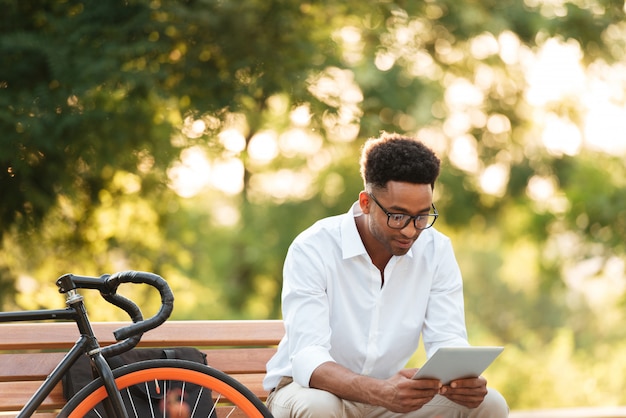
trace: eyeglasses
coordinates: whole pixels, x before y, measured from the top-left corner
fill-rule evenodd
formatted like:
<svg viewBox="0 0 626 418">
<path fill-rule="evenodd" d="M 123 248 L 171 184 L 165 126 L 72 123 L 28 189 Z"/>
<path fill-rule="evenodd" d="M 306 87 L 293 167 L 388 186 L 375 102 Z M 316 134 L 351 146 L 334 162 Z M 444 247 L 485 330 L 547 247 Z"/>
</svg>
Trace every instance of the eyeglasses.
<svg viewBox="0 0 626 418">
<path fill-rule="evenodd" d="M 431 204 L 434 213 L 425 214 L 413 216 L 407 214 L 397 213 L 392 213 L 382 206 L 370 192 L 367 193 L 387 216 L 387 225 L 393 229 L 404 229 L 410 222 L 412 219 L 416 229 L 421 230 L 428 229 L 433 225 L 439 216 L 434 204 Z"/>
</svg>

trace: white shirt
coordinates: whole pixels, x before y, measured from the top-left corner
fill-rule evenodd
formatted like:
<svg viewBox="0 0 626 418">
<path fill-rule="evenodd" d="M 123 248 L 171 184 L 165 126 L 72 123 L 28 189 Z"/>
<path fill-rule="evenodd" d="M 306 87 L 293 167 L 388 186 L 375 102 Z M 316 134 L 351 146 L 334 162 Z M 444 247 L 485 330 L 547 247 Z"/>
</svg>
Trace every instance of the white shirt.
<svg viewBox="0 0 626 418">
<path fill-rule="evenodd" d="M 449 238 L 432 228 L 424 230 L 405 256 L 392 256 L 384 271 L 384 284 L 381 288 L 381 273 L 373 264 L 363 244 L 356 227 L 355 217 L 363 215 L 357 201 L 346 214 L 320 220 L 299 235 L 290 246 L 285 261 L 283 272 L 282 308 L 286 334 L 279 344 L 277 353 L 268 361 L 264 387 L 267 391 L 276 387 L 282 376 L 292 376 L 298 384 L 307 388 L 313 371 L 324 362 L 335 362 L 358 374 L 384 379 L 391 376 L 404 367 L 411 356 L 417 350 L 421 334 L 428 357 L 440 346 L 468 346 L 465 324 L 462 279 Z"/>
</svg>

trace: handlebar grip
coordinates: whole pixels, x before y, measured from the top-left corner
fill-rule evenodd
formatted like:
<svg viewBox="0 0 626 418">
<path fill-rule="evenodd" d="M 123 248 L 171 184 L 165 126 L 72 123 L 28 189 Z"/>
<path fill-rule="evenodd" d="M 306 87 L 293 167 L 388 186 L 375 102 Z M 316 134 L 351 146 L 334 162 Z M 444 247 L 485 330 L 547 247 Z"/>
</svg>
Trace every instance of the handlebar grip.
<svg viewBox="0 0 626 418">
<path fill-rule="evenodd" d="M 134 271 L 122 271 L 114 274 L 105 279 L 105 283 L 109 291 L 106 297 L 111 297 L 116 305 L 121 307 L 126 310 L 123 306 L 117 305 L 118 303 L 122 305 L 131 304 L 137 307 L 133 302 L 116 294 L 117 287 L 123 283 L 133 283 L 140 284 L 144 283 L 154 287 L 158 290 L 161 296 L 161 308 L 154 316 L 145 320 L 140 320 L 130 325 L 114 331 L 114 337 L 119 341 L 130 338 L 134 335 L 142 333 L 157 327 L 166 321 L 169 317 L 173 309 L 174 296 L 167 282 L 161 277 L 153 273 Z M 141 316 L 140 310 L 138 315 Z"/>
<path fill-rule="evenodd" d="M 134 324 L 143 320 L 143 316 L 139 307 L 132 301 L 118 294 L 109 294 L 101 293 L 101 294 L 105 300 L 114 305 L 119 307 L 128 313 Z M 121 342 L 102 348 L 101 351 L 104 357 L 109 358 L 127 351 L 135 347 L 141 339 L 143 333 L 137 333 Z M 115 337 L 118 342 L 120 338 Z"/>
</svg>

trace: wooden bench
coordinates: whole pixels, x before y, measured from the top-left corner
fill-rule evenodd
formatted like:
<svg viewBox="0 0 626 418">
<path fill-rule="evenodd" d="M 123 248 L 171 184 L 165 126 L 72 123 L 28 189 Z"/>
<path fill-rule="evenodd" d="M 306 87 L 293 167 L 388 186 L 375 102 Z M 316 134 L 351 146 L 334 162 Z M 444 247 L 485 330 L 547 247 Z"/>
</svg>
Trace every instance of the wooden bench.
<svg viewBox="0 0 626 418">
<path fill-rule="evenodd" d="M 162 347 L 193 346 L 207 353 L 208 364 L 227 373 L 242 383 L 264 401 L 268 395 L 262 386 L 266 363 L 276 350 L 276 346 L 284 334 L 283 322 L 279 320 L 261 320 L 209 321 L 194 320 L 190 321 L 169 321 L 156 329 L 145 333 L 139 347 Z M 16 323 L 0 324 L 0 417 L 14 417 L 61 359 L 65 351 L 79 339 L 75 323 L 49 323 Z M 55 412 L 65 404 L 60 383 L 46 400 L 35 417 L 40 418 L 56 417 Z M 95 334 L 103 346 L 114 343 L 113 331 L 127 324 L 111 322 L 93 323 Z"/>
<path fill-rule="evenodd" d="M 266 363 L 276 350 L 276 346 L 284 334 L 283 322 L 278 320 L 206 321 L 195 320 L 191 321 L 169 321 L 156 329 L 144 334 L 139 347 L 158 347 L 191 346 L 199 348 L 207 354 L 210 365 L 231 375 L 253 391 L 260 399 L 265 400 L 267 395 L 262 386 Z M 0 418 L 14 417 L 60 360 L 65 352 L 78 338 L 75 323 L 12 323 L 0 325 Z M 604 408 L 579 408 L 533 411 L 511 411 L 510 418 L 607 418 L 626 417 L 626 407 L 608 407 Z M 58 385 L 44 403 L 35 418 L 53 418 L 65 402 L 60 384 Z M 102 346 L 114 343 L 112 332 L 125 324 L 112 322 L 92 324 Z"/>
</svg>

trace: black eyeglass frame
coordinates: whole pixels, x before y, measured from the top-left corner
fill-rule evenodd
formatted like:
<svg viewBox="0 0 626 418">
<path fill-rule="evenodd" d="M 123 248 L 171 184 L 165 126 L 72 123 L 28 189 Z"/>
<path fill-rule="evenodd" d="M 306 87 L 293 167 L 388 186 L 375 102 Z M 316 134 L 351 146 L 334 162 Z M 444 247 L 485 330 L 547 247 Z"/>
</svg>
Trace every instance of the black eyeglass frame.
<svg viewBox="0 0 626 418">
<path fill-rule="evenodd" d="M 433 226 L 439 216 L 438 212 L 434 204 L 435 203 L 431 203 L 432 208 L 434 211 L 434 213 L 424 214 L 415 216 L 402 213 L 394 213 L 390 212 L 384 207 L 381 204 L 375 197 L 372 193 L 366 192 L 379 207 L 387 216 L 387 226 L 392 229 L 396 229 L 400 230 L 406 228 L 412 220 L 415 228 L 419 230 L 424 230 L 429 228 Z M 408 217 L 406 221 L 403 226 L 399 227 L 390 225 L 390 220 L 392 216 L 397 216 Z M 427 227 L 422 227 L 418 226 L 417 221 L 425 218 L 429 219 L 429 223 Z M 433 218 L 431 223 L 430 218 Z"/>
</svg>

